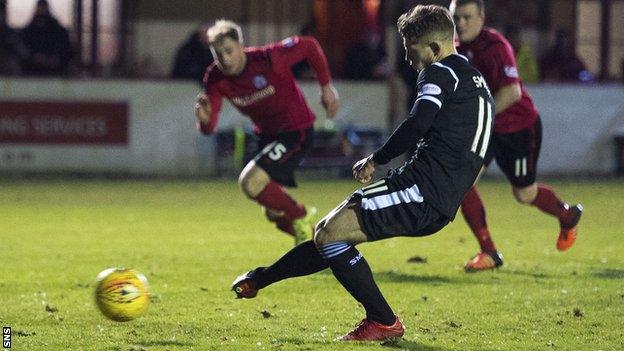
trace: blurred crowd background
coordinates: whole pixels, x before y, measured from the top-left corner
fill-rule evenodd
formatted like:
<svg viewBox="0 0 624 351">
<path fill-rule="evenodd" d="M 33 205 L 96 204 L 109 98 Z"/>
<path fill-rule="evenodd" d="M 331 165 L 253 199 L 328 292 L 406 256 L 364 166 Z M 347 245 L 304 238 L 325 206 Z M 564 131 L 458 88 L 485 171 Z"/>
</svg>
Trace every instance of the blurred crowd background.
<svg viewBox="0 0 624 351">
<path fill-rule="evenodd" d="M 42 76 L 200 79 L 206 65 L 212 60 L 205 38 L 205 27 L 218 18 L 228 18 L 243 24 L 248 45 L 258 45 L 279 40 L 294 34 L 311 35 L 319 40 L 328 57 L 333 74 L 337 79 L 358 80 L 382 80 L 398 76 L 410 83 L 414 74 L 403 64 L 401 44 L 394 28 L 398 16 L 407 9 L 419 3 L 433 3 L 447 6 L 450 1 L 394 0 L 182 0 L 0 0 L 0 74 L 16 76 Z M 508 37 L 516 50 L 520 74 L 526 83 L 563 81 L 570 82 L 623 81 L 624 74 L 624 0 L 486 0 L 487 25 L 496 28 Z M 309 79 L 310 71 L 302 65 L 295 68 L 297 76 Z"/>
</svg>

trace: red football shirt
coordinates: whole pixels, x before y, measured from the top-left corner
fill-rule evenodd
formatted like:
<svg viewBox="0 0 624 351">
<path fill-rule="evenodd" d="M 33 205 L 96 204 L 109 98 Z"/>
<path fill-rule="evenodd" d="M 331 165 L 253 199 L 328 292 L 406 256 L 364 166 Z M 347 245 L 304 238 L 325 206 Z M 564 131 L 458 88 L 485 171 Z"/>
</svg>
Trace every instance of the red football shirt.
<svg viewBox="0 0 624 351">
<path fill-rule="evenodd" d="M 307 104 L 291 70 L 291 66 L 306 59 L 316 73 L 317 79 L 322 86 L 331 82 L 327 60 L 315 38 L 294 36 L 279 42 L 260 47 L 250 47 L 245 49 L 247 61 L 244 69 L 239 76 L 228 76 L 223 74 L 214 63 L 207 68 L 204 78 L 205 93 L 209 97 L 212 108 L 211 120 L 209 124 L 199 123 L 200 130 L 204 133 L 212 133 L 216 127 L 223 97 L 228 98 L 240 112 L 252 119 L 256 133 L 272 135 L 282 132 L 294 131 L 311 127 L 316 117 Z"/>
<path fill-rule="evenodd" d="M 538 111 L 523 86 L 519 77 L 513 49 L 508 41 L 499 33 L 493 29 L 484 27 L 478 37 L 471 43 L 465 44 L 459 43 L 458 52 L 468 57 L 472 65 L 480 71 L 488 84 L 494 97 L 500 89 L 510 84 L 517 83 L 521 84 L 521 99 L 505 110 L 497 114 L 494 121 L 494 133 L 513 133 L 529 127 L 537 120 Z"/>
</svg>

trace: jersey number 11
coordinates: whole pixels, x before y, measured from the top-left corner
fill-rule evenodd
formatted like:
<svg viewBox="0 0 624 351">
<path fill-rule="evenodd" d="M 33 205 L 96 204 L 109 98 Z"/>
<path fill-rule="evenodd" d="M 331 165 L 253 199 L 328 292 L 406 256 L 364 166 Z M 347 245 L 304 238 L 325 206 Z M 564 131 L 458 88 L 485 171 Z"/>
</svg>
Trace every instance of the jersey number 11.
<svg viewBox="0 0 624 351">
<path fill-rule="evenodd" d="M 493 109 L 492 104 L 481 96 L 479 96 L 478 124 L 471 148 L 471 152 L 478 154 L 482 158 L 484 158 L 486 153 L 490 138 L 490 134 L 492 126 L 492 119 Z"/>
</svg>

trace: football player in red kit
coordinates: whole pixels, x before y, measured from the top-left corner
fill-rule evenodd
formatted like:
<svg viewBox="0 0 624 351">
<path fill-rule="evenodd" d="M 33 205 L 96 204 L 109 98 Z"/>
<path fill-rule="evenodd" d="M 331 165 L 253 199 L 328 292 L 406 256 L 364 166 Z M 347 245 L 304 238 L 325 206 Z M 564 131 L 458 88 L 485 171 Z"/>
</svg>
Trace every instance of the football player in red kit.
<svg viewBox="0 0 624 351">
<path fill-rule="evenodd" d="M 578 223 L 582 213 L 582 205 L 571 206 L 561 200 L 549 186 L 536 182 L 537 162 L 540 150 L 542 133 L 540 117 L 531 99 L 523 87 L 517 70 L 514 52 L 509 42 L 498 32 L 484 26 L 485 17 L 483 0 L 452 0 L 450 9 L 453 14 L 459 39 L 458 52 L 466 56 L 470 61 L 482 74 L 490 88 L 495 100 L 495 108 L 494 133 L 484 163 L 484 170 L 494 158 L 511 183 L 514 196 L 518 202 L 536 207 L 542 211 L 559 219 L 560 229 L 556 245 L 558 250 L 565 251 L 575 243 Z M 503 264 L 502 257 L 493 243 L 487 226 L 484 206 L 474 185 L 466 195 L 461 205 L 461 209 L 464 216 L 480 245 L 480 252 L 465 265 L 465 270 L 470 272 L 496 268 Z"/>
<path fill-rule="evenodd" d="M 239 177 L 239 183 L 246 196 L 263 206 L 268 219 L 276 224 L 279 229 L 294 236 L 296 244 L 311 239 L 316 209 L 307 207 L 293 199 L 283 188 L 296 186 L 293 173 L 312 144 L 315 115 L 309 107 L 291 71 L 291 66 L 306 59 L 315 72 L 321 87 L 321 102 L 329 118 L 333 118 L 339 107 L 338 95 L 332 83 L 327 61 L 317 41 L 311 37 L 291 37 L 279 42 L 260 47 L 244 47 L 241 28 L 235 22 L 219 19 L 208 31 L 208 37 L 215 62 L 207 68 L 204 80 L 204 92 L 198 96 L 195 107 L 199 130 L 206 135 L 212 133 L 216 128 L 223 97 L 227 98 L 242 113 L 251 118 L 259 141 L 259 152 L 244 168 Z"/>
</svg>

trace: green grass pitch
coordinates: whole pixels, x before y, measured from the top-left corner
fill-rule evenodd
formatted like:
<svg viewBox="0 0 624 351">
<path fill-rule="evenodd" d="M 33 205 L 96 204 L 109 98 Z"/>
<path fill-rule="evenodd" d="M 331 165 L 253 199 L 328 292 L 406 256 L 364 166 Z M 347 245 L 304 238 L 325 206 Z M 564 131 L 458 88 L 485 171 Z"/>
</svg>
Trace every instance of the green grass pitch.
<svg viewBox="0 0 624 351">
<path fill-rule="evenodd" d="M 480 183 L 494 240 L 505 257 L 505 266 L 499 271 L 465 274 L 462 265 L 478 248 L 461 216 L 441 232 L 425 238 L 399 238 L 359 246 L 374 271 L 377 282 L 396 312 L 402 317 L 407 329 L 404 340 L 389 345 L 340 343 L 332 340 L 351 329 L 363 315 L 363 309 L 344 291 L 328 270 L 312 276 L 281 282 L 262 290 L 255 300 L 235 300 L 229 288 L 233 278 L 251 268 L 271 263 L 292 247 L 292 239 L 280 233 L 265 220 L 258 206 L 244 198 L 234 182 L 205 181 L 1 180 L 0 185 L 0 325 L 13 327 L 12 350 L 385 350 L 622 350 L 624 337 L 624 182 L 620 180 L 551 182 L 561 196 L 571 202 L 580 202 L 586 207 L 577 244 L 569 251 L 561 254 L 554 249 L 558 226 L 556 220 L 532 208 L 516 204 L 507 183 L 488 181 Z M 151 283 L 153 302 L 145 317 L 126 323 L 110 322 L 97 312 L 93 299 L 94 280 L 98 272 L 112 266 L 134 267 L 145 274 Z M 294 192 L 296 197 L 326 213 L 358 186 L 352 181 L 305 181 Z M 411 256 L 425 258 L 427 263 L 406 263 Z"/>
</svg>

